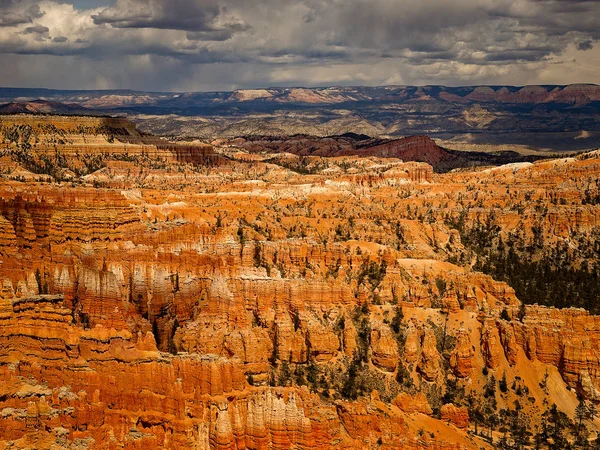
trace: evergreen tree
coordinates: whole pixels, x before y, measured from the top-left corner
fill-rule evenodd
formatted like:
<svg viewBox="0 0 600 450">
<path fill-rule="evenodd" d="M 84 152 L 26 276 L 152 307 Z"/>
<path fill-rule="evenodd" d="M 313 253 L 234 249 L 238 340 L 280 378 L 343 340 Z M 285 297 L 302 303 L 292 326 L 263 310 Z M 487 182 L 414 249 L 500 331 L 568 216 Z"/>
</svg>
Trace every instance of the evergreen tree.
<svg viewBox="0 0 600 450">
<path fill-rule="evenodd" d="M 506 375 L 506 371 L 505 373 L 504 371 L 503 376 L 499 383 L 499 388 L 502 393 L 506 393 L 508 390 L 507 380 Z"/>
</svg>

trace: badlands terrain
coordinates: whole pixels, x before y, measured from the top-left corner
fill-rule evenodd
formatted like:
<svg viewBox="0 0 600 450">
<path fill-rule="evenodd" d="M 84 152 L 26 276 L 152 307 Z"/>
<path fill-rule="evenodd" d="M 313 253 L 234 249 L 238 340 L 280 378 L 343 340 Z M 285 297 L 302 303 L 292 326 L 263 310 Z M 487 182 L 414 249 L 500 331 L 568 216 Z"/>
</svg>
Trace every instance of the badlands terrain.
<svg viewBox="0 0 600 450">
<path fill-rule="evenodd" d="M 334 151 L 303 152 L 306 142 L 273 147 L 265 140 L 223 138 L 209 142 L 171 142 L 139 131 L 129 120 L 119 118 L 15 114 L 0 116 L 0 449 L 315 449 L 322 448 L 379 449 L 598 448 L 600 385 L 600 277 L 600 152 L 589 152 L 573 157 L 440 172 L 432 168 L 437 162 L 402 161 L 403 140 L 391 151 L 356 152 L 355 136 L 333 140 Z M 419 145 L 438 151 L 423 137 Z M 351 139 L 351 145 L 339 147 L 340 139 Z"/>
</svg>

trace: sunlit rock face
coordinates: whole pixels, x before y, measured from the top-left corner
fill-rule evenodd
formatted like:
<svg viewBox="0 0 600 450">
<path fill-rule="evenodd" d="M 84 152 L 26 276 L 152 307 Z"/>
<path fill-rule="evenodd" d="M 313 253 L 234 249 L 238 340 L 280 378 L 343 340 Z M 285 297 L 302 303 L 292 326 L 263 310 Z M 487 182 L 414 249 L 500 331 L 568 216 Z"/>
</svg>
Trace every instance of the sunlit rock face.
<svg viewBox="0 0 600 450">
<path fill-rule="evenodd" d="M 94 119 L 13 117 L 4 125 L 0 194 L 0 448 L 258 448 L 482 448 L 489 443 L 469 433 L 480 421 L 467 402 L 493 399 L 504 408 L 519 400 L 534 424 L 549 401 L 573 417 L 578 395 L 589 402 L 599 398 L 598 368 L 599 318 L 583 310 L 522 306 L 511 286 L 473 269 L 477 261 L 450 222 L 459 217 L 467 228 L 494 216 L 501 237 L 517 229 L 530 238 L 543 234 L 545 245 L 555 245 L 563 239 L 592 239 L 599 208 L 582 200 L 581 177 L 595 178 L 600 168 L 597 156 L 434 176 L 429 165 L 390 158 L 346 156 L 308 159 L 300 172 L 267 154 L 221 156 L 222 149 L 191 144 L 161 145 L 148 143 L 127 121 L 111 122 L 112 135 Z M 31 127 L 30 147 L 24 148 L 21 133 L 9 143 L 5 135 L 17 124 Z M 568 203 L 554 202 L 545 215 L 538 199 L 546 199 L 548 185 Z M 92 166 L 83 154 L 95 145 L 103 148 Z M 45 165 L 24 161 L 21 151 L 29 151 Z M 47 142 L 63 140 L 50 160 Z M 520 202 L 521 214 L 514 215 L 511 202 Z M 506 378 L 506 392 L 496 387 Z M 185 157 L 172 156 L 183 148 Z M 462 214 L 461 205 L 473 204 Z"/>
</svg>

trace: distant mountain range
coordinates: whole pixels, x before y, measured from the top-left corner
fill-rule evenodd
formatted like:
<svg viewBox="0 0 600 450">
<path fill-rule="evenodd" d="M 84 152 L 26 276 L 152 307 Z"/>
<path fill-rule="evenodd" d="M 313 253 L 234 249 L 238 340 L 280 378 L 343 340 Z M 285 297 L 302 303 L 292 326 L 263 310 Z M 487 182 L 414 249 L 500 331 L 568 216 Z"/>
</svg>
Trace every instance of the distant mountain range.
<svg viewBox="0 0 600 450">
<path fill-rule="evenodd" d="M 212 92 L 183 92 L 177 93 L 145 92 L 130 90 L 60 90 L 29 88 L 0 88 L 0 102 L 42 100 L 73 103 L 89 108 L 96 108 L 100 109 L 154 107 L 181 111 L 190 108 L 213 108 L 219 105 L 252 104 L 313 105 L 328 105 L 363 102 L 393 103 L 422 102 L 437 101 L 447 103 L 472 104 L 477 103 L 530 104 L 559 103 L 573 105 L 582 105 L 600 101 L 600 86 L 593 84 L 574 84 L 572 85 L 537 85 L 520 87 L 510 86 L 472 86 L 466 87 L 420 86 L 343 87 L 292 88 L 243 89 L 243 90 Z"/>
<path fill-rule="evenodd" d="M 226 92 L 209 92 L 167 93 L 124 90 L 94 91 L 75 91 L 40 89 L 0 88 L 0 112 L 28 112 L 57 113 L 122 114 L 132 117 L 142 130 L 175 137 L 211 139 L 221 137 L 307 134 L 317 136 L 339 135 L 350 132 L 376 137 L 395 137 L 424 134 L 440 139 L 472 144 L 498 146 L 509 151 L 515 145 L 550 150 L 574 150 L 600 147 L 600 86 L 591 84 L 575 84 L 565 86 L 549 85 L 516 87 L 512 86 L 472 86 L 468 87 L 416 86 L 290 88 L 249 89 Z"/>
</svg>

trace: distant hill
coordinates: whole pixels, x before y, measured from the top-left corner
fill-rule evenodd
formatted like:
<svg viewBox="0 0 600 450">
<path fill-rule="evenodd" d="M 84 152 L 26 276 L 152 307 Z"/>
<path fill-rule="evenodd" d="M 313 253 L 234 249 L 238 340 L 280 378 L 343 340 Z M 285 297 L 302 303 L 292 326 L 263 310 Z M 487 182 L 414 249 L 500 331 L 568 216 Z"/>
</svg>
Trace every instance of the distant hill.
<svg viewBox="0 0 600 450">
<path fill-rule="evenodd" d="M 346 134 L 342 136 L 326 137 L 321 138 L 312 136 L 301 135 L 286 137 L 249 137 L 232 140 L 230 144 L 252 153 L 290 153 L 300 156 L 315 156 L 328 157 L 351 156 L 369 156 L 385 158 L 397 158 L 407 161 L 425 162 L 431 165 L 436 172 L 446 172 L 454 169 L 481 166 L 492 166 L 518 162 L 531 162 L 541 158 L 537 156 L 525 156 L 515 152 L 506 151 L 502 152 L 466 152 L 445 149 L 437 145 L 434 140 L 426 136 L 413 136 L 397 139 L 374 139 L 361 135 Z"/>
<path fill-rule="evenodd" d="M 41 100 L 33 100 L 35 101 L 19 102 L 12 102 L 5 104 L 0 104 L 0 114 L 81 114 L 88 110 L 87 109 L 77 104 L 70 104 Z"/>
<path fill-rule="evenodd" d="M 26 103 L 27 113 L 33 110 L 69 113 L 47 105 L 62 103 L 67 109 L 81 107 L 99 114 L 125 114 L 134 119 L 141 130 L 164 136 L 207 139 L 242 136 L 285 136 L 303 134 L 324 137 L 351 133 L 376 137 L 397 138 L 414 135 L 425 135 L 446 141 L 451 140 L 497 150 L 515 150 L 517 146 L 547 151 L 573 151 L 600 147 L 600 86 L 592 84 L 567 85 L 446 87 L 442 86 L 403 86 L 246 89 L 226 92 L 179 92 L 175 93 L 143 92 L 130 90 L 80 91 L 38 89 L 0 88 L 0 102 Z M 17 110 L 23 106 L 10 105 L 7 112 Z M 43 107 L 36 104 L 41 100 L 48 103 Z M 182 120 L 173 120 L 173 115 L 179 116 Z"/>
</svg>

